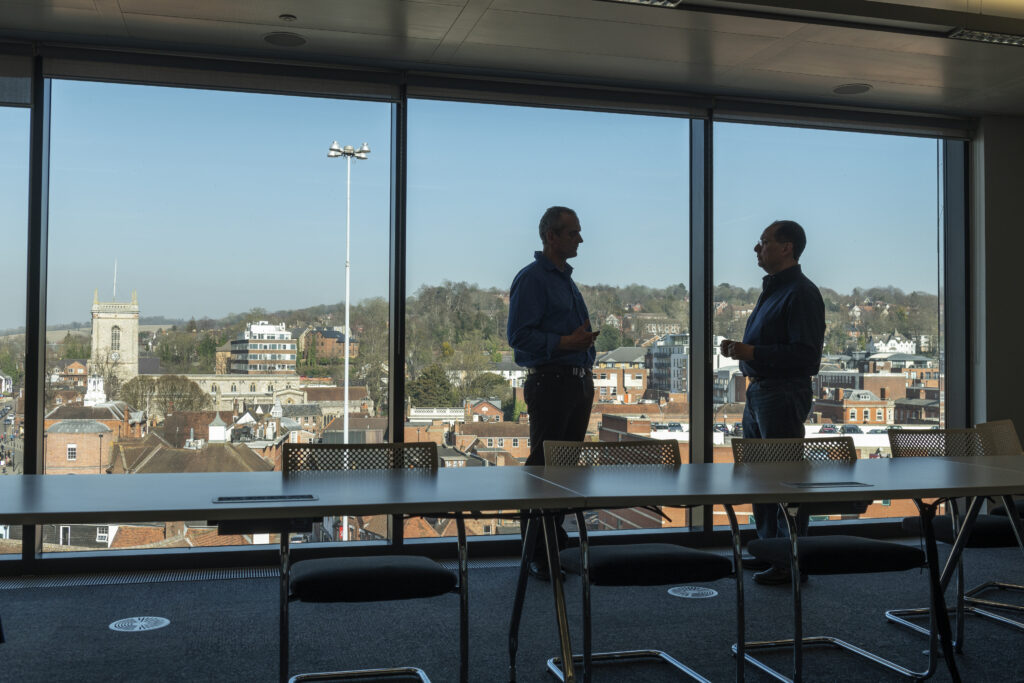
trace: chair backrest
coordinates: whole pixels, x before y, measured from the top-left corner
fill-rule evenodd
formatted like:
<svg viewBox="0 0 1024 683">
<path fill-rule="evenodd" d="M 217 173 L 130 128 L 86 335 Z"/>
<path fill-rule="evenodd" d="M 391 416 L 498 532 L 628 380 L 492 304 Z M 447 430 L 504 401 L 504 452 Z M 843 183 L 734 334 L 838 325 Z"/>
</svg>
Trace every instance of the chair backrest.
<svg viewBox="0 0 1024 683">
<path fill-rule="evenodd" d="M 979 456 L 985 453 L 980 433 L 973 429 L 889 429 L 888 436 L 893 457 L 932 457 L 955 456 Z"/>
<path fill-rule="evenodd" d="M 283 471 L 285 475 L 295 472 L 370 469 L 423 469 L 437 471 L 439 464 L 436 444 L 431 441 L 410 443 L 350 444 L 300 443 L 285 443 L 283 450 Z"/>
<path fill-rule="evenodd" d="M 816 438 L 790 438 L 760 439 L 756 438 L 732 439 L 733 454 L 735 463 L 758 463 L 807 461 L 814 462 L 855 462 L 857 457 L 852 437 L 846 436 Z"/>
<path fill-rule="evenodd" d="M 548 466 L 581 467 L 607 465 L 680 465 L 679 443 L 674 440 L 653 440 L 645 440 L 610 442 L 592 442 L 544 441 L 545 462 Z"/>
<path fill-rule="evenodd" d="M 981 437 L 985 455 L 1017 455 L 1024 454 L 1020 441 L 1012 420 L 999 420 L 978 424 L 975 428 Z"/>
</svg>

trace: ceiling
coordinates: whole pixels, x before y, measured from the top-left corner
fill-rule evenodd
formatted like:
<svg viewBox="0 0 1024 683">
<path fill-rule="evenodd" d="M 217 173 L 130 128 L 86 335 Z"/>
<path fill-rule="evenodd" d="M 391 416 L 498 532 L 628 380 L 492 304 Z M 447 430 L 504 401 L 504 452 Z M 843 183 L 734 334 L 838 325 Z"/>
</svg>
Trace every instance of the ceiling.
<svg viewBox="0 0 1024 683">
<path fill-rule="evenodd" d="M 142 48 L 178 53 L 281 59 L 291 61 L 385 66 L 399 69 L 495 75 L 667 90 L 674 92 L 961 115 L 1024 114 L 1024 48 L 947 39 L 946 32 L 958 26 L 1024 34 L 1024 3 L 1019 0 L 746 0 L 742 3 L 713 0 L 684 0 L 681 9 L 629 5 L 603 0 L 4 0 L 0 20 L 0 40 Z M 298 34 L 306 42 L 293 48 L 268 44 L 264 37 L 275 32 Z M 868 93 L 838 96 L 832 89 L 851 82 L 871 85 Z"/>
</svg>

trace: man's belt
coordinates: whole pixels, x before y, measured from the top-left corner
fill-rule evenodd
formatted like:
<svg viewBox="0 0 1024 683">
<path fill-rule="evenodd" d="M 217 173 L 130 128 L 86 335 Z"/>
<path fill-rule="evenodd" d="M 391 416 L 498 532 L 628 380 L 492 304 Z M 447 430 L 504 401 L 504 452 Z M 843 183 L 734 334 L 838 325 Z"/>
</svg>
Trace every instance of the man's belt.
<svg viewBox="0 0 1024 683">
<path fill-rule="evenodd" d="M 767 380 L 779 380 L 783 381 L 794 380 L 801 380 L 805 379 L 810 380 L 809 376 L 800 375 L 802 376 L 782 376 L 778 377 L 764 376 L 747 376 L 747 379 L 752 383 L 756 383 Z"/>
<path fill-rule="evenodd" d="M 580 378 L 584 378 L 591 374 L 591 369 L 581 366 L 576 366 L 553 364 L 549 364 L 527 368 L 528 375 L 541 374 L 553 374 L 571 376 Z"/>
</svg>

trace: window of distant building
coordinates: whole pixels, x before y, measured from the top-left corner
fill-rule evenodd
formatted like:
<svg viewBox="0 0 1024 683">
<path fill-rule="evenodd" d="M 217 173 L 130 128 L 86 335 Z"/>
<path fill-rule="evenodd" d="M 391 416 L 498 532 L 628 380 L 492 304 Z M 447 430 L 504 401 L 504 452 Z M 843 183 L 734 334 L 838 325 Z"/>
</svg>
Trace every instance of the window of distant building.
<svg viewBox="0 0 1024 683">
<path fill-rule="evenodd" d="M 868 409 L 863 409 L 862 414 L 862 421 L 866 423 L 869 422 L 870 418 L 870 410 Z"/>
<path fill-rule="evenodd" d="M 602 395 L 606 395 L 607 391 L 607 388 L 605 387 L 601 387 L 600 390 L 600 394 Z"/>
<path fill-rule="evenodd" d="M 255 383 L 252 383 L 250 386 L 250 392 L 256 392 L 256 387 Z"/>
<path fill-rule="evenodd" d="M 66 448 L 66 457 L 67 461 L 75 461 L 77 458 L 77 444 L 68 444 Z"/>
<path fill-rule="evenodd" d="M 884 413 L 883 409 L 879 408 L 877 409 L 876 410 L 876 418 L 875 418 L 877 422 L 880 422 L 884 420 Z"/>
<path fill-rule="evenodd" d="M 100 543 L 104 543 L 108 542 L 109 530 L 109 526 L 96 526 L 96 542 Z"/>
<path fill-rule="evenodd" d="M 504 438 L 498 438 L 498 447 L 504 447 Z"/>
<path fill-rule="evenodd" d="M 114 326 L 111 330 L 111 351 L 120 351 L 120 343 L 121 331 L 118 326 Z"/>
<path fill-rule="evenodd" d="M 513 438 L 513 447 L 518 447 L 519 445 L 519 439 L 517 438 Z"/>
<path fill-rule="evenodd" d="M 232 384 L 230 388 L 230 391 L 233 392 L 237 392 L 237 386 L 236 384 Z"/>
<path fill-rule="evenodd" d="M 493 438 L 487 438 L 487 447 L 489 447 L 489 448 L 494 446 L 494 442 Z"/>
<path fill-rule="evenodd" d="M 851 422 L 855 422 L 856 420 L 857 413 L 856 409 L 850 409 L 849 414 L 849 421 Z"/>
</svg>

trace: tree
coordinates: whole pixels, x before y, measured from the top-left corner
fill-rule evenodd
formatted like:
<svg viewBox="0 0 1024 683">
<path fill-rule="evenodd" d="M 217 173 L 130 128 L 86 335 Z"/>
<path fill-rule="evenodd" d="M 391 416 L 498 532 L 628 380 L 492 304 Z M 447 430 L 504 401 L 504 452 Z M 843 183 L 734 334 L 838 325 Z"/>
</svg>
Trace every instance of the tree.
<svg viewBox="0 0 1024 683">
<path fill-rule="evenodd" d="M 91 351 L 91 343 L 90 338 L 83 335 L 76 335 L 68 332 L 65 336 L 62 342 L 61 355 L 63 359 L 82 359 L 89 358 Z"/>
<path fill-rule="evenodd" d="M 156 390 L 154 404 L 159 412 L 165 416 L 176 411 L 196 411 L 208 409 L 212 404 L 212 397 L 205 392 L 193 381 L 179 375 L 162 375 L 156 381 Z"/>
<path fill-rule="evenodd" d="M 595 343 L 596 350 L 600 352 L 610 351 L 622 346 L 623 336 L 620 330 L 614 326 L 610 325 L 605 325 L 600 331 Z"/>
<path fill-rule="evenodd" d="M 457 405 L 453 395 L 453 388 L 445 370 L 440 365 L 434 364 L 429 366 L 414 380 L 407 384 L 407 393 L 413 406 L 452 406 Z"/>
<path fill-rule="evenodd" d="M 126 382 L 120 389 L 120 398 L 130 406 L 138 410 L 144 410 L 148 416 L 152 411 L 152 407 L 158 388 L 157 380 L 148 376 L 138 376 Z"/>
</svg>

